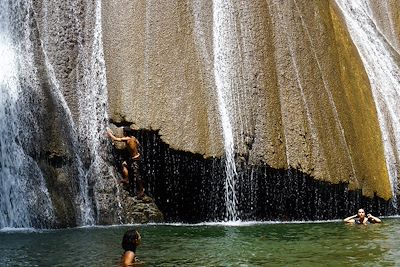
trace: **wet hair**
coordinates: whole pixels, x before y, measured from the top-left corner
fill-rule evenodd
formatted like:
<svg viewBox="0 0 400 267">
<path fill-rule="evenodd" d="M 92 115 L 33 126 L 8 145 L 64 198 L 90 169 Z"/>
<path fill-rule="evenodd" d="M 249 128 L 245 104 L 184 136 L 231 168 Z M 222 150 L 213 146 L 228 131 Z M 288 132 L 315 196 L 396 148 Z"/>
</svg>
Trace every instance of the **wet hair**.
<svg viewBox="0 0 400 267">
<path fill-rule="evenodd" d="M 131 229 L 133 230 L 128 230 L 124 235 L 122 241 L 122 248 L 126 251 L 131 251 L 135 252 L 136 250 L 136 242 L 139 238 L 140 235 L 136 229 Z"/>
<path fill-rule="evenodd" d="M 133 136 L 133 130 L 128 126 L 124 126 L 123 128 L 123 132 L 125 136 Z"/>
</svg>

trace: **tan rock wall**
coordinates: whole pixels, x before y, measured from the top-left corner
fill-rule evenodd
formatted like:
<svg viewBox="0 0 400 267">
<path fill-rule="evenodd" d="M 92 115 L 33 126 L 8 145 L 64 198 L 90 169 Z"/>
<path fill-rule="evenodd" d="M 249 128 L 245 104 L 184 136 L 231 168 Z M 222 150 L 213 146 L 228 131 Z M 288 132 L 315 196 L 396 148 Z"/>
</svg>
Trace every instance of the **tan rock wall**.
<svg viewBox="0 0 400 267">
<path fill-rule="evenodd" d="M 357 171 L 354 182 L 350 184 L 357 188 L 361 185 L 367 195 L 372 195 L 374 190 L 381 192 L 382 196 L 389 198 L 391 194 L 389 180 L 386 168 L 384 156 L 382 154 L 383 148 L 382 139 L 377 121 L 377 114 L 373 100 L 369 81 L 355 47 L 350 38 L 336 5 L 332 3 L 331 12 L 334 32 L 337 46 L 336 48 L 340 72 L 339 74 L 343 89 L 335 92 L 339 109 L 344 111 L 340 113 L 352 156 L 352 161 Z"/>
<path fill-rule="evenodd" d="M 111 118 L 117 121 L 123 120 L 133 122 L 137 128 L 160 130 L 163 140 L 177 149 L 186 150 L 207 155 L 222 155 L 222 150 L 221 132 L 217 108 L 214 101 L 216 97 L 212 87 L 213 78 L 210 74 L 211 68 L 199 53 L 195 44 L 195 37 L 194 29 L 195 17 L 191 1 L 129 1 L 114 2 L 108 1 L 103 2 L 104 24 L 104 42 L 109 92 Z M 206 30 L 202 45 L 210 46 L 210 31 Z M 201 16 L 207 14 L 211 15 L 210 6 L 203 6 L 204 11 Z"/>
<path fill-rule="evenodd" d="M 332 1 L 250 1 L 246 6 L 237 1 L 226 1 L 221 7 L 232 12 L 226 27 L 231 34 L 222 50 L 229 58 L 226 82 L 229 88 L 226 99 L 234 134 L 235 148 L 241 159 L 251 164 L 266 163 L 276 168 L 292 167 L 312 175 L 316 178 L 333 182 L 349 182 L 352 188 L 362 188 L 365 195 L 372 196 L 374 191 L 386 199 L 391 196 L 381 141 L 379 126 L 368 80 L 356 50 Z M 103 17 L 104 43 L 110 106 L 110 116 L 113 120 L 133 122 L 136 128 L 159 129 L 163 140 L 174 148 L 210 156 L 221 156 L 223 152 L 223 143 L 214 70 L 215 63 L 219 58 L 214 46 L 221 36 L 216 36 L 215 27 L 220 23 L 212 3 L 193 3 L 189 1 L 126 1 L 103 1 Z"/>
</svg>

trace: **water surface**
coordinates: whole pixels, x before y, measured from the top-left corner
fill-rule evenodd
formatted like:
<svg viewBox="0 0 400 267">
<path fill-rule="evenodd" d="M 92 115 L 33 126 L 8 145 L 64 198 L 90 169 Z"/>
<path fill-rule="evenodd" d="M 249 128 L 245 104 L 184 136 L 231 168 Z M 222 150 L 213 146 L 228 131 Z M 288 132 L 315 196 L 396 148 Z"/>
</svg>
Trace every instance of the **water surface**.
<svg viewBox="0 0 400 267">
<path fill-rule="evenodd" d="M 137 253 L 140 259 L 145 262 L 144 266 L 345 266 L 400 266 L 400 219 L 384 219 L 384 223 L 379 225 L 357 226 L 346 225 L 339 222 L 301 223 L 277 223 L 247 224 L 231 226 L 210 224 L 200 225 L 145 225 L 138 226 L 143 238 L 143 244 L 138 248 Z M 122 252 L 120 244 L 124 232 L 135 226 L 115 226 L 36 231 L 26 230 L 21 231 L 7 230 L 0 231 L 0 266 L 117 266 Z"/>
</svg>

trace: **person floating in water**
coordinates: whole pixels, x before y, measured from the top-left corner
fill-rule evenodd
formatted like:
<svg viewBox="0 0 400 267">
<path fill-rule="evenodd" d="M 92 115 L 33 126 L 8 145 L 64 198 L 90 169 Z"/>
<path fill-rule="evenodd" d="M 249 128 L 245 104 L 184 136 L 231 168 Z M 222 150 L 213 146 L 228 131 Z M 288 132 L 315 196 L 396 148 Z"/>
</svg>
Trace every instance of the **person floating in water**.
<svg viewBox="0 0 400 267">
<path fill-rule="evenodd" d="M 141 236 L 140 234 L 137 230 L 133 229 L 132 230 L 128 230 L 124 235 L 122 240 L 122 244 L 121 244 L 124 251 L 124 252 L 121 258 L 121 263 L 123 267 L 130 266 L 132 266 L 140 262 L 136 255 L 136 249 L 141 243 Z"/>
<path fill-rule="evenodd" d="M 353 215 L 344 219 L 344 222 L 352 224 L 365 224 L 363 225 L 370 223 L 381 223 L 381 220 L 377 217 L 374 216 L 370 214 L 365 215 L 365 210 L 363 209 L 359 209 L 356 215 Z"/>
<path fill-rule="evenodd" d="M 139 145 L 139 141 L 133 136 L 133 130 L 129 127 L 123 127 L 123 134 L 124 136 L 120 138 L 115 136 L 111 130 L 111 129 L 107 128 L 107 133 L 110 138 L 114 141 L 126 142 L 126 146 L 129 156 L 126 162 L 123 162 L 122 166 L 122 170 L 123 180 L 120 182 L 126 183 L 129 179 L 129 183 L 132 184 L 132 181 L 136 180 L 136 186 L 137 194 L 138 198 L 144 198 L 144 186 L 142 178 L 140 174 L 139 166 L 138 161 L 140 160 L 141 156 L 138 149 Z"/>
</svg>

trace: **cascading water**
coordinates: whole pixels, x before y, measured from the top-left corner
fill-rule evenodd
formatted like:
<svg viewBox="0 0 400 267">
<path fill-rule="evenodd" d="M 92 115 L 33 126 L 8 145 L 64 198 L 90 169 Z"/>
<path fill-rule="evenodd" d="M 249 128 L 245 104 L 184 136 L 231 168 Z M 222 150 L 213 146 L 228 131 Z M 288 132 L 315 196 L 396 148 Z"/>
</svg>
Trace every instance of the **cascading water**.
<svg viewBox="0 0 400 267">
<path fill-rule="evenodd" d="M 107 165 L 102 158 L 107 158 L 105 154 L 106 150 L 102 148 L 104 140 L 104 132 L 105 126 L 108 120 L 107 109 L 107 103 L 108 99 L 106 85 L 106 77 L 102 41 L 101 12 L 101 0 L 95 2 L 95 22 L 93 36 L 90 30 L 86 30 L 86 36 L 93 39 L 91 47 L 82 51 L 88 51 L 88 55 L 85 55 L 86 60 L 82 59 L 84 63 L 82 69 L 85 78 L 79 86 L 80 98 L 79 96 L 80 104 L 79 105 L 80 109 L 79 136 L 84 136 L 85 141 L 84 145 L 88 148 L 90 157 L 92 161 L 86 175 L 90 181 L 97 179 L 98 186 L 102 186 L 102 180 L 98 179 L 102 171 L 102 166 Z M 91 14 L 87 14 L 87 22 L 90 18 Z M 96 114 L 90 114 L 95 110 Z M 118 203 L 119 207 L 122 204 Z"/>
<path fill-rule="evenodd" d="M 90 3 L 75 1 L 66 4 L 62 1 L 44 1 L 37 3 L 26 1 L 1 1 L 0 22 L 0 48 L 3 59 L 0 78 L 1 92 L 0 125 L 1 137 L 1 152 L 0 179 L 2 192 L 0 202 L 0 227 L 48 227 L 57 222 L 52 201 L 46 183 L 53 178 L 66 188 L 51 189 L 57 194 L 59 189 L 64 202 L 72 199 L 72 208 L 65 208 L 66 203 L 60 205 L 65 209 L 60 216 L 75 216 L 75 225 L 91 225 L 98 221 L 96 192 L 105 188 L 102 177 L 114 171 L 103 167 L 107 165 L 104 161 L 106 151 L 104 131 L 107 120 L 107 100 L 105 68 L 103 57 L 101 23 L 101 0 Z M 53 165 L 54 171 L 49 171 L 49 160 Z M 49 134 L 58 135 L 55 139 L 49 138 Z M 75 214 L 65 214 L 74 208 Z M 67 77 L 63 71 L 69 66 Z M 43 171 L 48 172 L 45 180 Z M 70 28 L 76 31 L 71 35 Z M 67 38 L 77 38 L 72 41 Z"/>
<path fill-rule="evenodd" d="M 218 0 L 213 2 L 213 29 L 214 63 L 214 75 L 215 83 L 218 95 L 218 103 L 220 112 L 224 138 L 225 158 L 225 167 L 226 171 L 225 184 L 226 220 L 233 221 L 238 220 L 236 182 L 237 184 L 237 174 L 235 162 L 234 137 L 231 114 L 232 100 L 235 89 L 238 85 L 235 82 L 236 75 L 235 70 L 235 65 L 233 60 L 236 46 L 235 21 L 232 3 Z"/>
<path fill-rule="evenodd" d="M 35 161 L 24 148 L 23 144 L 32 140 L 32 136 L 26 135 L 27 131 L 39 131 L 39 122 L 35 120 L 33 113 L 39 110 L 36 105 L 30 105 L 32 94 L 37 93 L 38 87 L 35 75 L 36 70 L 33 63 L 32 45 L 29 39 L 29 19 L 24 12 L 30 7 L 29 3 L 1 1 L 0 20 L 0 90 L 0 172 L 0 228 L 9 227 L 21 227 L 44 226 L 53 224 L 55 219 L 52 204 L 42 172 Z M 17 7 L 22 8 L 21 13 L 14 13 Z M 28 119 L 31 124 L 25 124 Z M 17 42 L 14 38 L 20 38 Z"/>
<path fill-rule="evenodd" d="M 396 203 L 396 198 L 398 191 L 398 187 L 400 151 L 400 73 L 398 62 L 399 54 L 400 54 L 380 30 L 374 20 L 368 2 L 360 0 L 352 1 L 336 0 L 336 1 L 342 12 L 351 36 L 359 52 L 369 78 L 376 106 L 382 134 L 386 160 L 388 170 L 393 194 L 393 203 Z"/>
<path fill-rule="evenodd" d="M 98 179 L 101 177 L 102 168 L 105 164 L 103 158 L 105 150 L 101 148 L 104 138 L 104 131 L 107 120 L 107 97 L 105 67 L 102 44 L 101 13 L 101 1 L 96 1 L 91 4 L 87 4 L 87 8 L 84 21 L 77 25 L 83 30 L 81 40 L 92 40 L 92 42 L 82 42 L 78 44 L 79 49 L 77 71 L 80 75 L 81 79 L 76 82 L 77 91 L 78 117 L 76 121 L 77 131 L 80 147 L 80 156 L 85 163 L 82 169 L 80 183 L 82 204 L 81 208 L 84 219 L 83 224 L 91 224 L 95 223 L 92 204 L 89 195 L 89 183 L 93 183 L 98 182 L 97 186 L 101 187 L 102 179 Z M 74 10 L 76 16 L 79 17 L 79 11 Z M 78 0 L 76 4 L 81 3 Z M 93 17 L 92 10 L 95 16 Z"/>
<path fill-rule="evenodd" d="M 0 227 L 52 227 L 61 218 L 72 217 L 71 221 L 66 222 L 61 226 L 88 225 L 101 222 L 103 214 L 110 215 L 104 223 L 124 222 L 125 196 L 123 190 L 114 190 L 117 182 L 113 167 L 108 167 L 106 139 L 103 134 L 107 118 L 107 95 L 102 43 L 101 14 L 101 1 L 52 1 L 0 0 L 0 65 Z M 179 211 L 172 204 L 169 211 L 180 221 L 184 212 L 188 221 L 194 215 L 199 220 L 221 218 L 225 211 L 225 220 L 234 221 L 248 219 L 324 219 L 342 215 L 349 210 L 346 203 L 359 203 L 357 192 L 350 201 L 345 187 L 316 182 L 299 170 L 277 170 L 263 164 L 267 162 L 260 152 L 260 162 L 252 160 L 258 156 L 252 147 L 255 137 L 257 149 L 270 140 L 256 134 L 270 128 L 268 124 L 260 123 L 254 118 L 265 105 L 259 100 L 266 95 L 262 92 L 276 87 L 273 81 L 271 87 L 258 85 L 269 79 L 267 68 L 278 67 L 273 60 L 264 67 L 264 59 L 276 56 L 283 64 L 285 55 L 269 53 L 265 46 L 271 42 L 271 52 L 278 53 L 286 49 L 273 49 L 287 46 L 290 58 L 287 74 L 293 74 L 299 80 L 298 87 L 303 90 L 300 80 L 301 64 L 313 61 L 320 74 L 319 81 L 323 84 L 334 111 L 334 119 L 339 120 L 330 92 L 330 85 L 317 52 L 308 18 L 300 12 L 302 7 L 298 0 L 282 6 L 282 15 L 294 5 L 311 47 L 311 57 L 303 61 L 295 43 L 296 33 L 282 33 L 288 44 L 276 44 L 258 32 L 262 28 L 269 29 L 262 18 L 252 20 L 262 7 L 257 4 L 244 7 L 237 2 L 213 0 L 213 22 L 208 21 L 210 4 L 193 3 L 195 36 L 208 88 L 216 88 L 224 140 L 225 158 L 224 170 L 220 170 L 219 160 L 204 162 L 204 157 L 170 152 L 165 144 L 145 160 L 153 162 L 148 171 L 161 189 L 165 184 L 166 172 L 171 182 L 164 195 L 166 200 L 173 199 L 183 208 Z M 400 151 L 399 90 L 398 48 L 387 40 L 373 21 L 367 2 L 337 0 L 366 67 L 373 88 L 385 144 L 386 159 L 390 174 L 394 197 L 397 193 L 398 164 Z M 151 9 L 157 4 L 152 2 L 146 7 L 144 67 L 144 84 L 151 86 L 153 60 L 159 60 L 152 47 L 160 30 L 151 18 L 158 9 Z M 317 123 L 310 118 L 312 102 L 301 92 L 302 101 L 305 106 L 309 125 L 312 130 Z M 201 213 L 187 215 L 184 211 L 193 206 L 204 207 Z M 342 126 L 338 124 L 340 143 L 347 147 Z M 180 195 L 175 185 L 180 183 L 191 190 Z M 218 177 L 217 187 L 209 181 L 208 177 Z M 259 105 L 254 109 L 247 107 L 255 101 Z M 155 136 L 148 147 L 157 146 Z M 333 215 L 328 212 L 331 207 L 338 207 Z M 145 98 L 153 97 L 150 89 L 145 94 Z M 288 113 L 291 109 L 291 99 L 287 99 Z M 280 32 L 272 32 L 271 37 L 279 37 Z M 295 166 L 287 156 L 287 166 Z M 318 139 L 317 133 L 311 132 L 311 138 Z M 270 143 L 271 150 L 277 147 L 274 141 Z M 219 179 L 225 170 L 225 182 Z M 225 208 L 223 202 L 223 185 L 225 190 Z M 210 172 L 214 165 L 217 176 Z M 202 42 L 212 36 L 212 42 Z M 304 78 L 304 88 L 310 82 Z M 273 109 L 276 103 L 264 107 Z M 145 120 L 151 122 L 151 112 Z M 157 157 L 163 157 L 164 163 L 159 162 Z M 284 74 L 276 79 L 287 79 Z M 283 133 L 287 126 L 283 120 Z M 324 148 L 316 146 L 316 152 Z M 297 118 L 288 115 L 288 120 Z M 286 132 L 281 140 L 286 141 Z M 211 100 L 215 99 L 213 90 Z"/>
</svg>

